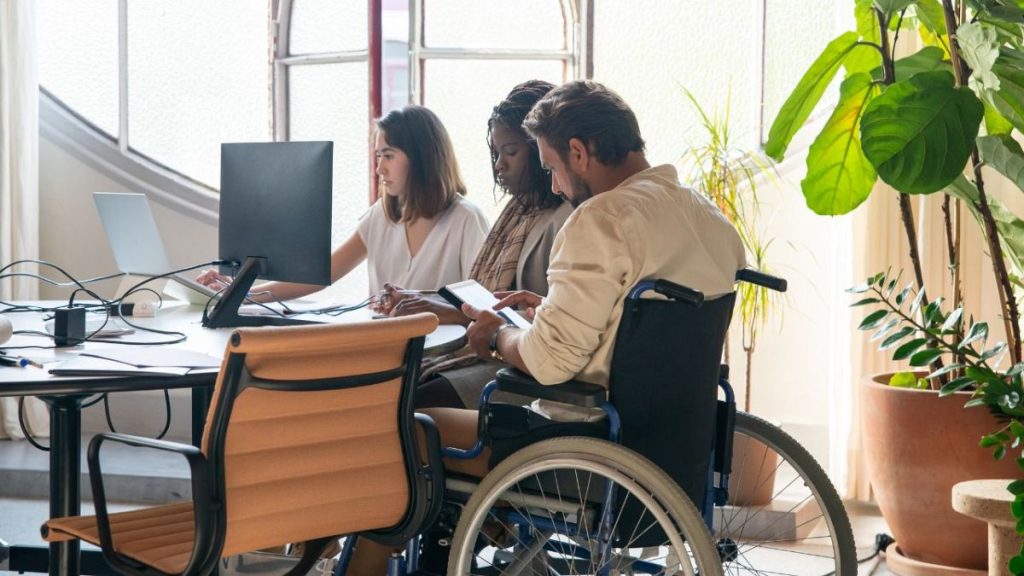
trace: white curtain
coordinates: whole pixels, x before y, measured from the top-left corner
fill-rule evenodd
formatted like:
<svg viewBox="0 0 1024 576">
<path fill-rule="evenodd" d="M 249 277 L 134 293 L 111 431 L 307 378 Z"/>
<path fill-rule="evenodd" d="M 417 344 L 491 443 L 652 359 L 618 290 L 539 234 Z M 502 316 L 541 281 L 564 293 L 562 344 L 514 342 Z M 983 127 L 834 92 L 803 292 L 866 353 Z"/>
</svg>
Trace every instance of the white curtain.
<svg viewBox="0 0 1024 576">
<path fill-rule="evenodd" d="M 18 259 L 38 258 L 39 246 L 38 152 L 39 146 L 38 109 L 38 69 L 36 57 L 36 11 L 34 0 L 0 0 L 0 264 L 5 265 Z M 0 279 L 0 300 L 38 298 L 38 282 L 30 278 Z M 0 397 L 0 437 L 23 438 L 18 421 L 17 398 Z M 26 401 L 27 423 L 34 436 L 48 435 L 48 416 L 45 406 L 34 397 Z"/>
</svg>

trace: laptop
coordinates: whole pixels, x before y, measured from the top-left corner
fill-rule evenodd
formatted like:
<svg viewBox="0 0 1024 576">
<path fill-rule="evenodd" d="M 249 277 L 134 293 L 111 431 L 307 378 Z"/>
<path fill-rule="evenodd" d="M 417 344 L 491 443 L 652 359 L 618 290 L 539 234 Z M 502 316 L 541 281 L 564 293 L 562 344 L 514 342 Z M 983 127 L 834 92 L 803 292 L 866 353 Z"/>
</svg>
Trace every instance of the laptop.
<svg viewBox="0 0 1024 576">
<path fill-rule="evenodd" d="M 147 198 L 143 193 L 131 193 L 94 192 L 94 201 L 118 269 L 126 275 L 118 290 L 119 296 L 146 277 L 164 274 L 174 269 L 168 257 Z M 158 291 L 162 288 L 169 295 L 194 303 L 205 304 L 216 292 L 194 280 L 191 272 L 171 275 L 169 284 L 155 281 L 149 286 Z"/>
</svg>

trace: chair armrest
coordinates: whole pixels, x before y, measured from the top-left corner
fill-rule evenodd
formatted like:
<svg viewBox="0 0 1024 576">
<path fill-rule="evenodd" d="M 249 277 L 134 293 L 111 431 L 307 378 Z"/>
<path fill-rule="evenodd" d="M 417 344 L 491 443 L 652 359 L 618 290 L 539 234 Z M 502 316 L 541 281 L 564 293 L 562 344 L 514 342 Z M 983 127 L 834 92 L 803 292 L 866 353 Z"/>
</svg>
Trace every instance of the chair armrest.
<svg viewBox="0 0 1024 576">
<path fill-rule="evenodd" d="M 190 467 L 195 531 L 193 553 L 185 573 L 206 559 L 213 547 L 216 539 L 213 528 L 215 524 L 213 516 L 220 507 L 219 503 L 213 502 L 211 496 L 214 491 L 211 485 L 211 476 L 206 457 L 199 448 L 191 445 L 117 433 L 100 433 L 92 439 L 88 448 L 87 459 L 94 502 L 98 532 L 104 557 L 113 567 L 122 567 L 131 572 L 137 572 L 134 566 L 126 563 L 124 558 L 115 552 L 113 542 L 99 456 L 103 443 L 108 440 L 134 447 L 146 448 L 176 453 L 184 456 Z"/>
<path fill-rule="evenodd" d="M 553 385 L 543 385 L 528 375 L 518 370 L 510 368 L 505 368 L 498 371 L 496 378 L 498 390 L 536 398 L 564 403 L 586 408 L 598 408 L 607 402 L 607 392 L 605 388 L 599 385 L 575 380 Z"/>
</svg>

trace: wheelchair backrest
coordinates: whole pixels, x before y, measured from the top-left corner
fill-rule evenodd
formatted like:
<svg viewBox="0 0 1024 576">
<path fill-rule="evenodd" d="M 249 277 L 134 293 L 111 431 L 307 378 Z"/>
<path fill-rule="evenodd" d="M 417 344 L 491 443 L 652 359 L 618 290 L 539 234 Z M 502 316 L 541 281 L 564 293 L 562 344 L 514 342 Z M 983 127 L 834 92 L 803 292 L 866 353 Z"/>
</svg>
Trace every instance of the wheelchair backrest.
<svg viewBox="0 0 1024 576">
<path fill-rule="evenodd" d="M 668 473 L 695 503 L 703 503 L 709 462 L 714 447 L 717 389 L 723 349 L 736 295 L 731 293 L 696 306 L 684 300 L 627 299 L 617 334 L 610 374 L 609 397 L 622 419 L 621 441 L 624 445 L 648 458 Z"/>
</svg>

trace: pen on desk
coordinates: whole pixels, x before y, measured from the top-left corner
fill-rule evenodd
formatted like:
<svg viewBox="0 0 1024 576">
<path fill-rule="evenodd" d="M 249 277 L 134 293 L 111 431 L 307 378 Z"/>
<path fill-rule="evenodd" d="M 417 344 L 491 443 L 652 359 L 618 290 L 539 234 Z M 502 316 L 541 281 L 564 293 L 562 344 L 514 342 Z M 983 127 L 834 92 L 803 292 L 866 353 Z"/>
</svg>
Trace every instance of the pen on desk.
<svg viewBox="0 0 1024 576">
<path fill-rule="evenodd" d="M 37 361 L 24 357 L 18 357 L 17 360 L 20 366 L 23 367 L 31 366 L 36 368 L 43 369 L 46 367 L 43 364 Z"/>
</svg>

